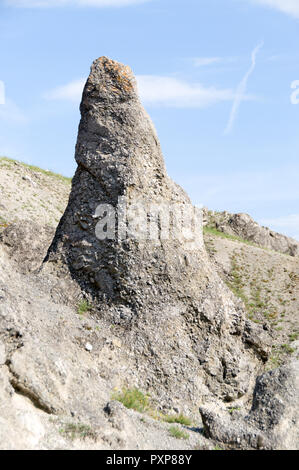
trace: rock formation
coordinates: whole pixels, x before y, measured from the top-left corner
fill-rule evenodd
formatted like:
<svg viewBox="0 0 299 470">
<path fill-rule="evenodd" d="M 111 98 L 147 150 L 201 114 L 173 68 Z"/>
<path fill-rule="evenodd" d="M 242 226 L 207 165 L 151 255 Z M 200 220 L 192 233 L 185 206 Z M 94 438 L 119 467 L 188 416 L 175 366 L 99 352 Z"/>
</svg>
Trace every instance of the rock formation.
<svg viewBox="0 0 299 470">
<path fill-rule="evenodd" d="M 59 227 L 53 244 L 49 252 L 49 261 L 59 257 L 67 263 L 71 271 L 85 289 L 89 287 L 99 296 L 132 306 L 141 305 L 164 295 L 164 301 L 178 296 L 185 297 L 198 294 L 198 283 L 190 281 L 197 276 L 200 283 L 204 277 L 198 268 L 204 256 L 200 220 L 195 221 L 193 237 L 189 241 L 192 249 L 173 233 L 163 235 L 159 226 L 156 240 L 150 240 L 149 226 L 140 228 L 147 233 L 135 234 L 138 212 L 153 204 L 163 213 L 156 215 L 158 224 L 164 224 L 168 216 L 167 209 L 172 206 L 183 209 L 186 214 L 192 208 L 189 198 L 180 187 L 173 183 L 167 175 L 157 135 L 151 122 L 138 99 L 136 83 L 130 69 L 105 58 L 101 58 L 94 63 L 84 91 L 81 107 L 82 116 L 76 150 L 76 160 L 79 165 L 74 178 L 69 204 Z M 101 205 L 105 210 L 105 204 L 109 204 L 112 210 L 118 209 L 112 234 L 105 240 L 99 240 L 96 235 L 99 222 L 96 209 Z M 122 221 L 120 212 L 126 213 L 128 219 L 131 213 L 132 224 Z M 170 230 L 175 230 L 174 221 L 169 220 Z M 120 231 L 131 231 L 128 236 L 123 237 Z M 155 214 L 152 214 L 153 231 Z"/>
<path fill-rule="evenodd" d="M 93 63 L 83 94 L 81 109 L 82 115 L 76 149 L 77 170 L 74 177 L 68 206 L 62 218 L 47 256 L 44 269 L 70 273 L 86 294 L 92 298 L 103 316 L 121 328 L 123 339 L 132 350 L 141 370 L 140 381 L 151 388 L 171 389 L 174 397 L 194 402 L 203 396 L 212 393 L 228 401 L 244 396 L 251 388 L 253 375 L 267 357 L 269 350 L 264 329 L 246 322 L 242 307 L 213 271 L 202 243 L 201 220 L 185 192 L 168 177 L 157 136 L 151 121 L 139 101 L 135 79 L 130 69 L 107 58 L 100 58 Z M 146 208 L 145 215 L 140 213 L 147 204 L 154 204 L 161 212 L 158 217 Z M 149 236 L 149 226 L 156 219 L 156 236 Z M 107 222 L 107 238 L 103 237 L 103 221 Z M 165 220 L 169 222 L 169 232 L 165 233 Z M 168 208 L 180 208 L 175 215 Z M 114 210 L 117 205 L 123 206 L 115 215 Z M 181 221 L 189 221 L 188 230 Z M 127 212 L 126 222 L 121 216 Z M 119 236 L 127 230 L 127 237 Z M 114 220 L 118 229 L 115 236 Z"/>
</svg>

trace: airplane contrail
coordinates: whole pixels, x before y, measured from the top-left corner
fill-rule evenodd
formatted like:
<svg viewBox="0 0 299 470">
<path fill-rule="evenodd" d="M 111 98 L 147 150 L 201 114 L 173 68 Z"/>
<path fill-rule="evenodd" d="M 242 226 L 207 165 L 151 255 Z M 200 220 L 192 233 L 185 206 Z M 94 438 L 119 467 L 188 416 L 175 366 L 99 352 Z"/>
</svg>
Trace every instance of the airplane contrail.
<svg viewBox="0 0 299 470">
<path fill-rule="evenodd" d="M 224 132 L 224 135 L 228 135 L 232 131 L 238 111 L 247 88 L 247 84 L 249 79 L 251 75 L 254 71 L 256 66 L 256 58 L 258 53 L 263 46 L 265 42 L 261 42 L 252 52 L 251 57 L 251 64 L 250 68 L 241 81 L 237 88 L 235 97 L 232 108 L 227 126 Z"/>
</svg>

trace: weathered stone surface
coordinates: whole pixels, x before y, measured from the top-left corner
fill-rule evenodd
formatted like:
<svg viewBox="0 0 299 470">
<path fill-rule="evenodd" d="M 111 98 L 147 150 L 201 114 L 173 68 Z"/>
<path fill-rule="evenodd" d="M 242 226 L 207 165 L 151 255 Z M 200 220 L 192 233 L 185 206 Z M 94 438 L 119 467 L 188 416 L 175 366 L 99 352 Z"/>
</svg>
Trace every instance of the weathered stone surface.
<svg viewBox="0 0 299 470">
<path fill-rule="evenodd" d="M 9 254 L 18 264 L 23 273 L 28 273 L 40 268 L 41 260 L 46 254 L 50 242 L 54 234 L 53 228 L 46 226 L 41 226 L 34 222 L 29 220 L 25 220 L 18 222 L 12 223 L 0 233 L 0 240 L 6 247 Z"/>
<path fill-rule="evenodd" d="M 299 450 L 299 359 L 298 350 L 299 343 L 296 343 L 297 353 L 289 363 L 279 368 L 265 373 L 257 378 L 253 396 L 251 411 L 246 415 L 237 412 L 234 417 L 226 410 L 215 403 L 211 404 L 200 409 L 205 429 L 208 436 L 225 445 L 235 448 L 290 450 Z"/>
<path fill-rule="evenodd" d="M 6 361 L 6 355 L 5 346 L 0 340 L 0 366 L 4 365 Z"/>
<path fill-rule="evenodd" d="M 153 389 L 172 389 L 173 396 L 196 402 L 199 396 L 212 392 L 229 402 L 249 392 L 252 375 L 265 358 L 265 353 L 250 345 L 244 335 L 245 317 L 240 305 L 214 272 L 202 243 L 202 229 L 199 217 L 194 220 L 192 237 L 185 238 L 182 231 L 178 237 L 162 237 L 162 229 L 156 240 L 135 238 L 133 233 L 125 240 L 113 239 L 99 240 L 95 235 L 99 219 L 97 205 L 104 203 L 116 207 L 120 197 L 126 198 L 126 211 L 138 201 L 155 203 L 165 208 L 170 204 L 176 204 L 187 212 L 193 210 L 190 200 L 183 190 L 168 177 L 155 129 L 139 101 L 135 79 L 129 68 L 105 58 L 100 58 L 93 63 L 83 94 L 81 109 L 82 115 L 76 149 L 77 168 L 68 205 L 49 250 L 44 269 L 69 272 L 82 288 L 102 310 L 102 315 L 120 328 L 126 344 L 138 362 L 143 383 Z M 171 229 L 175 225 L 172 219 Z"/>
<path fill-rule="evenodd" d="M 225 212 L 219 213 L 206 210 L 204 212 L 204 224 L 215 228 L 224 233 L 236 236 L 254 243 L 262 247 L 266 248 L 296 257 L 299 256 L 299 241 L 273 231 L 266 227 L 261 226 L 256 222 L 249 215 L 244 213 L 232 214 Z"/>
<path fill-rule="evenodd" d="M 65 279 L 34 273 L 24 274 L 20 265 L 12 259 L 7 246 L 0 242 L 0 309 L 5 315 L 0 317 L 0 449 L 97 449 L 190 449 L 200 445 L 209 446 L 209 442 L 196 432 L 190 432 L 189 440 L 181 441 L 170 436 L 167 423 L 160 423 L 149 417 L 143 417 L 119 404 L 117 413 L 110 417 L 104 410 L 115 389 L 121 389 L 126 379 L 130 385 L 142 386 L 138 376 L 143 374 L 136 365 L 136 358 L 126 350 L 118 337 L 119 332 L 97 315 L 78 315 L 76 308 L 65 305 L 62 299 L 65 291 L 70 291 L 70 283 Z M 84 347 L 88 341 L 94 346 L 92 352 L 87 352 Z M 201 421 L 197 414 L 195 421 Z"/>
</svg>

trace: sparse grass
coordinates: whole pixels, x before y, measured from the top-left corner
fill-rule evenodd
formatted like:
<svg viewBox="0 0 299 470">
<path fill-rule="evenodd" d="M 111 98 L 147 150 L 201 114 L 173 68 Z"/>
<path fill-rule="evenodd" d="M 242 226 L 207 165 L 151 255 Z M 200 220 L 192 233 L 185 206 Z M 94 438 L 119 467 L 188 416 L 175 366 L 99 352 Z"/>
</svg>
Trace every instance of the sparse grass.
<svg viewBox="0 0 299 470">
<path fill-rule="evenodd" d="M 289 335 L 289 340 L 292 342 L 297 341 L 299 337 L 299 333 L 297 332 L 293 333 Z"/>
<path fill-rule="evenodd" d="M 240 242 L 247 245 L 262 249 L 263 250 L 270 252 L 277 252 L 285 256 L 289 257 L 292 255 L 278 251 L 272 249 L 267 247 L 262 246 L 238 236 L 232 235 L 222 232 L 218 230 L 214 227 L 208 226 L 204 226 L 203 229 L 203 233 L 207 235 L 213 235 L 221 238 L 228 239 L 234 241 Z"/>
<path fill-rule="evenodd" d="M 89 312 L 92 308 L 92 307 L 86 299 L 84 299 L 80 301 L 77 308 L 77 311 L 79 315 L 83 315 L 85 313 Z"/>
<path fill-rule="evenodd" d="M 141 391 L 136 388 L 129 389 L 125 388 L 121 391 L 117 392 L 113 394 L 112 398 L 118 401 L 123 404 L 126 408 L 135 410 L 141 413 L 145 412 L 150 410 L 150 396 L 146 395 Z"/>
<path fill-rule="evenodd" d="M 9 224 L 1 215 L 0 218 L 0 228 L 6 228 Z"/>
<path fill-rule="evenodd" d="M 260 248 L 262 248 L 261 247 L 254 243 L 237 236 L 231 235 L 220 231 L 215 228 L 207 226 L 206 226 L 204 227 L 203 228 L 204 234 L 217 236 L 222 238 L 240 242 L 248 245 L 253 246 Z"/>
<path fill-rule="evenodd" d="M 5 162 L 9 164 L 17 163 L 25 167 L 26 168 L 39 173 L 52 177 L 61 181 L 68 185 L 71 183 L 72 179 L 48 170 L 45 170 L 33 165 L 28 164 L 16 160 L 1 156 L 0 159 L 0 163 Z"/>
<path fill-rule="evenodd" d="M 63 435 L 72 440 L 77 439 L 75 438 L 84 439 L 90 438 L 96 441 L 97 439 L 97 435 L 93 429 L 88 425 L 87 425 L 80 423 L 66 423 L 63 428 L 61 428 L 59 432 Z"/>
<path fill-rule="evenodd" d="M 180 424 L 185 426 L 189 426 L 193 423 L 189 418 L 185 416 L 181 413 L 179 414 L 171 415 L 163 414 L 153 407 L 150 400 L 150 396 L 144 393 L 135 387 L 136 388 L 124 388 L 120 391 L 117 391 L 112 394 L 112 399 L 118 401 L 123 404 L 126 408 L 135 410 L 140 413 L 145 413 L 153 419 L 158 421 L 162 421 L 170 424 L 175 423 Z"/>
<path fill-rule="evenodd" d="M 272 365 L 276 368 L 281 366 L 284 360 L 286 354 L 287 355 L 292 355 L 296 350 L 293 348 L 288 344 L 281 344 L 283 345 L 274 346 L 272 349 L 272 353 L 269 360 Z"/>
<path fill-rule="evenodd" d="M 273 352 L 269 359 L 269 364 L 270 364 L 275 368 L 279 368 L 282 363 L 282 359 L 279 354 Z"/>
<path fill-rule="evenodd" d="M 161 415 L 161 419 L 166 422 L 171 424 L 172 423 L 177 423 L 186 426 L 190 426 L 192 423 L 192 421 L 188 418 L 182 414 L 178 414 L 176 415 Z"/>
<path fill-rule="evenodd" d="M 189 434 L 183 431 L 179 428 L 176 426 L 172 426 L 169 428 L 169 432 L 171 436 L 177 439 L 185 439 L 185 440 L 189 439 Z"/>
<path fill-rule="evenodd" d="M 281 346 L 281 350 L 287 354 L 290 355 L 294 353 L 295 351 L 294 347 L 293 349 L 289 344 L 284 344 Z"/>
<path fill-rule="evenodd" d="M 240 411 L 242 409 L 239 407 L 232 407 L 228 408 L 229 413 L 232 414 L 236 411 Z"/>
<path fill-rule="evenodd" d="M 234 254 L 231 259 L 231 263 L 232 267 L 230 274 L 231 278 L 231 281 L 227 282 L 228 286 L 235 295 L 241 299 L 244 303 L 249 315 L 255 307 L 255 305 L 249 299 L 243 290 L 244 286 L 241 273 L 241 269 L 237 262 L 237 256 L 238 255 Z"/>
<path fill-rule="evenodd" d="M 261 323 L 262 319 L 261 315 L 273 325 L 271 326 L 275 326 L 279 314 L 276 308 L 271 302 L 271 290 L 262 288 L 266 283 L 262 284 L 260 279 L 261 275 L 260 271 L 256 272 L 256 277 L 251 277 L 251 281 L 249 282 L 248 274 L 242 265 L 241 254 L 235 251 L 231 258 L 231 266 L 230 279 L 225 282 L 234 294 L 242 300 L 245 306 L 247 313 L 249 319 L 257 323 Z M 272 270 L 267 271 L 270 277 L 273 273 Z M 245 291 L 245 287 L 247 284 L 247 291 Z M 257 318 L 257 313 L 260 316 Z"/>
</svg>

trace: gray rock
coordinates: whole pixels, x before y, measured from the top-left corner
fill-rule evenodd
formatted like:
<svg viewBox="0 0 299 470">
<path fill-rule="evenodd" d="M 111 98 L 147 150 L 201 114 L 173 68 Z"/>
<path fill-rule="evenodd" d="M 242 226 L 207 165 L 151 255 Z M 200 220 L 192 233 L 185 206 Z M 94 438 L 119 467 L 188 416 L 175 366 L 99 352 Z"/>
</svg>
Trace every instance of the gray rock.
<svg viewBox="0 0 299 470">
<path fill-rule="evenodd" d="M 94 62 L 84 90 L 81 106 L 81 119 L 76 149 L 77 170 L 74 177 L 68 206 L 61 220 L 44 265 L 44 272 L 58 272 L 66 269 L 101 311 L 101 317 L 121 327 L 120 334 L 140 365 L 140 379 L 144 386 L 156 388 L 156 383 L 160 383 L 161 395 L 165 396 L 163 387 L 172 388 L 174 396 L 180 396 L 182 400 L 196 400 L 208 390 L 229 401 L 249 393 L 253 375 L 267 355 L 263 348 L 252 344 L 245 335 L 245 314 L 230 292 L 214 272 L 203 245 L 201 217 L 194 209 L 186 193 L 168 177 L 156 132 L 150 119 L 139 101 L 136 81 L 130 68 L 103 57 Z M 116 240 L 113 233 L 106 239 L 99 234 L 99 204 L 109 204 L 105 212 L 111 215 L 119 202 L 124 197 L 123 211 L 127 213 L 127 222 L 120 223 L 121 213 L 117 214 L 118 229 Z M 192 233 L 187 236 L 185 228 L 178 225 L 174 214 L 170 215 L 170 236 L 165 236 L 163 225 L 167 219 L 169 205 L 183 209 L 185 214 L 193 214 Z M 155 220 L 154 214 L 150 212 L 149 203 L 159 206 L 161 213 L 157 227 L 158 233 L 155 239 L 149 238 L 149 221 Z M 132 206 L 139 201 L 146 210 L 146 222 L 136 236 L 134 229 L 142 219 L 139 213 L 132 212 Z M 126 240 L 119 236 L 125 228 L 128 233 Z"/>
<path fill-rule="evenodd" d="M 54 231 L 51 227 L 45 226 L 42 227 L 30 220 L 25 220 L 10 224 L 4 231 L 0 233 L 0 242 L 3 243 L 12 259 L 18 263 L 19 268 L 24 274 L 35 270 L 39 268 L 47 252 L 47 249 L 52 238 Z"/>
<path fill-rule="evenodd" d="M 5 345 L 0 342 L 0 366 L 4 364 L 5 364 L 6 360 L 6 354 Z"/>
</svg>

